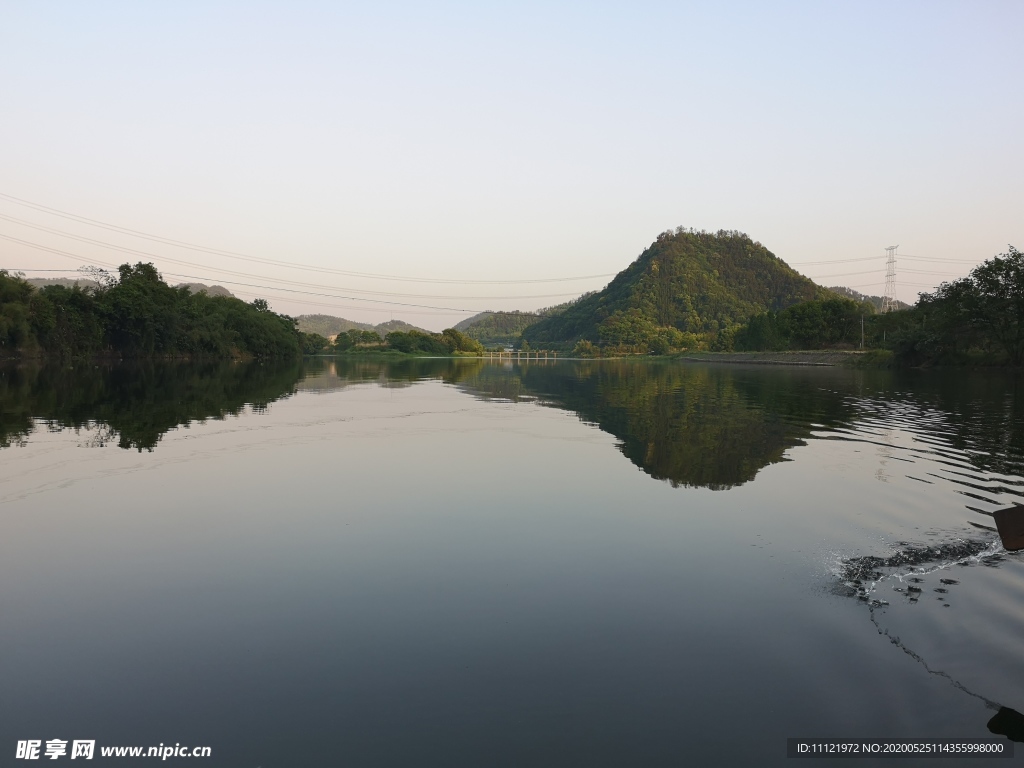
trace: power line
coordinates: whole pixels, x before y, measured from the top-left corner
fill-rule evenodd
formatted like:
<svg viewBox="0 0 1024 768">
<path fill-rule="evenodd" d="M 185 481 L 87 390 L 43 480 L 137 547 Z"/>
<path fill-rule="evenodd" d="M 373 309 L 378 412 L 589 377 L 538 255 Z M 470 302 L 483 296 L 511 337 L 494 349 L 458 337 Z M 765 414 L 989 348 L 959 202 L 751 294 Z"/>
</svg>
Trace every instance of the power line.
<svg viewBox="0 0 1024 768">
<path fill-rule="evenodd" d="M 876 261 L 880 259 L 880 257 L 865 257 L 861 258 L 857 258 L 821 261 L 805 262 L 798 264 L 791 264 L 792 267 L 797 267 L 819 265 L 825 265 L 857 262 Z"/>
<path fill-rule="evenodd" d="M 394 312 L 385 308 L 359 307 L 334 303 L 320 302 L 304 298 L 289 297 L 289 301 L 304 307 L 312 307 L 344 311 L 351 310 L 358 310 L 364 312 L 385 312 L 391 314 L 393 319 Z M 410 316 L 449 317 L 454 313 L 447 311 L 432 311 L 403 308 L 401 312 L 402 319 Z M 265 292 L 255 292 L 240 290 L 236 288 L 231 291 L 233 296 L 238 297 L 274 299 L 281 299 L 282 297 L 273 296 Z M 492 314 L 513 314 L 494 310 Z M 532 315 L 532 313 L 519 313 L 523 314 Z"/>
<path fill-rule="evenodd" d="M 208 277 L 169 272 L 165 272 L 166 275 L 193 280 L 215 282 L 252 288 L 344 300 L 361 303 L 380 304 L 395 306 L 431 309 L 450 312 L 471 313 L 491 312 L 495 314 L 512 314 L 504 311 L 485 309 L 474 309 L 447 307 L 392 301 L 306 291 L 301 290 L 232 281 Z M 30 247 L 57 255 L 78 260 L 83 260 L 80 256 L 56 249 L 26 241 L 22 241 L 0 234 L 0 238 L 21 243 Z M 114 265 L 102 262 L 95 262 L 101 265 L 116 269 Z M 519 312 L 519 314 L 533 314 L 526 312 Z"/>
<path fill-rule="evenodd" d="M 882 261 L 885 257 L 862 257 L 864 258 L 843 259 L 820 261 L 806 262 L 790 264 L 791 267 L 817 266 L 824 265 L 839 264 L 872 261 Z M 958 259 L 900 254 L 901 260 L 906 258 L 915 260 L 978 264 L 977 259 Z"/>
<path fill-rule="evenodd" d="M 289 297 L 274 296 L 265 292 L 257 293 L 235 289 L 231 292 L 233 296 L 246 296 L 256 298 L 286 299 L 305 306 L 312 306 L 337 309 L 359 309 L 365 311 L 371 311 L 378 308 L 370 307 L 356 307 Z M 17 268 L 7 267 L 2 270 L 12 273 L 48 273 L 81 274 L 81 269 L 51 269 Z M 454 312 L 466 312 L 472 310 L 455 310 L 419 311 L 403 309 L 403 316 L 413 315 L 422 316 L 440 317 L 450 315 Z M 479 312 L 498 315 L 504 314 L 515 315 L 540 316 L 535 313 L 524 311 L 482 310 Z M 216 282 L 215 278 L 197 278 L 207 282 Z M 177 277 L 182 277 L 175 273 L 163 273 Z M 272 291 L 278 289 L 270 287 L 266 289 Z M 347 300 L 339 297 L 343 301 Z"/>
<path fill-rule="evenodd" d="M 936 257 L 929 257 L 901 254 L 900 258 L 906 259 L 927 261 L 944 262 L 978 264 L 977 259 L 955 259 Z"/>
<path fill-rule="evenodd" d="M 305 287 L 328 287 L 334 290 L 340 290 L 369 295 L 409 298 L 419 298 L 442 299 L 463 298 L 473 300 L 555 298 L 578 295 L 578 292 L 538 295 L 474 296 L 413 294 L 368 290 L 307 283 L 243 272 L 205 265 L 179 259 L 80 236 L 47 227 L 37 225 L 0 214 L 0 219 L 13 220 L 25 226 L 82 242 L 137 256 L 165 261 L 189 267 L 196 267 L 202 269 L 210 269 L 227 274 L 247 278 L 266 280 Z M 17 241 L 25 243 L 30 241 Z"/>
<path fill-rule="evenodd" d="M 825 275 L 812 278 L 815 279 L 827 279 L 835 277 L 853 276 L 857 275 L 870 274 L 875 274 L 879 272 L 879 269 L 870 270 L 850 273 L 841 273 L 833 275 Z"/>
<path fill-rule="evenodd" d="M 123 227 L 36 203 L 0 192 L 0 198 L 35 210 L 111 231 L 185 249 L 252 262 L 316 272 L 390 281 L 455 284 L 519 284 L 580 281 L 614 276 L 615 273 L 567 277 L 520 280 L 480 280 L 407 277 L 351 271 L 272 259 L 208 247 Z M 31 226 L 39 227 L 14 217 L 1 217 Z"/>
<path fill-rule="evenodd" d="M 857 284 L 845 286 L 839 286 L 837 287 L 858 288 L 877 287 L 885 284 L 881 282 L 874 282 L 876 283 L 862 284 Z M 931 284 L 925 284 L 912 282 L 902 281 L 900 285 L 908 286 L 932 288 L 936 287 Z"/>
<path fill-rule="evenodd" d="M 908 272 L 921 274 L 953 276 L 963 276 L 959 273 L 948 273 L 938 272 L 931 270 L 920 270 L 909 268 L 903 268 L 902 272 Z"/>
<path fill-rule="evenodd" d="M 209 269 L 233 276 L 267 281 L 302 287 L 324 288 L 366 295 L 405 298 L 482 300 L 507 300 L 563 298 L 580 295 L 578 291 L 567 293 L 531 295 L 478 296 L 414 294 L 367 290 L 301 282 L 208 266 L 174 258 L 82 237 L 57 231 L 61 236 L 136 256 L 165 261 L 184 266 L 205 269 Z M 37 246 L 33 242 L 0 234 L 5 239 L 32 247 Z"/>
</svg>

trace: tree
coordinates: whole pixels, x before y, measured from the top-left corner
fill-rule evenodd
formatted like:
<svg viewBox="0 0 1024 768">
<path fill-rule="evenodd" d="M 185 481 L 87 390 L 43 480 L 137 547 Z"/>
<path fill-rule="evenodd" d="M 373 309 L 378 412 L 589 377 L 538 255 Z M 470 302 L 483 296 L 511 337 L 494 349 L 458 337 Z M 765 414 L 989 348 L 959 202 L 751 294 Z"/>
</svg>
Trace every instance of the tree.
<svg viewBox="0 0 1024 768">
<path fill-rule="evenodd" d="M 335 338 L 333 346 L 335 352 L 342 352 L 352 348 L 355 346 L 355 342 L 349 333 L 341 332 Z"/>
<path fill-rule="evenodd" d="M 957 297 L 970 321 L 985 331 L 997 345 L 1004 349 L 1012 365 L 1018 366 L 1024 363 L 1024 254 L 1010 244 L 1008 253 L 1000 254 L 975 268 L 968 277 L 952 285 L 945 291 L 946 286 L 941 286 L 938 292 Z"/>
<path fill-rule="evenodd" d="M 978 266 L 966 277 L 943 284 L 934 292 L 920 294 L 918 304 L 911 310 L 900 314 L 903 320 L 899 327 L 890 329 L 891 344 L 897 358 L 906 363 L 945 362 L 996 362 L 1002 355 L 1013 366 L 1024 364 L 1024 255 L 1011 245 L 1008 253 L 998 255 Z"/>
<path fill-rule="evenodd" d="M 304 355 L 315 355 L 325 351 L 329 344 L 329 340 L 321 335 L 313 333 L 300 333 L 300 337 Z"/>
<path fill-rule="evenodd" d="M 483 354 L 483 345 L 478 341 L 472 338 L 466 334 L 453 328 L 448 328 L 443 331 L 441 335 L 441 340 L 445 345 L 450 353 L 463 352 L 468 353 L 479 354 Z"/>
<path fill-rule="evenodd" d="M 29 304 L 33 293 L 32 287 L 25 281 L 18 277 L 11 277 L 7 271 L 0 270 L 0 353 L 13 352 L 24 345 L 31 335 Z"/>
<path fill-rule="evenodd" d="M 441 334 L 427 334 L 413 329 L 407 332 L 393 331 L 387 335 L 386 342 L 389 347 L 398 351 L 406 353 L 422 352 L 432 355 L 449 355 L 449 349 L 442 339 Z"/>
</svg>

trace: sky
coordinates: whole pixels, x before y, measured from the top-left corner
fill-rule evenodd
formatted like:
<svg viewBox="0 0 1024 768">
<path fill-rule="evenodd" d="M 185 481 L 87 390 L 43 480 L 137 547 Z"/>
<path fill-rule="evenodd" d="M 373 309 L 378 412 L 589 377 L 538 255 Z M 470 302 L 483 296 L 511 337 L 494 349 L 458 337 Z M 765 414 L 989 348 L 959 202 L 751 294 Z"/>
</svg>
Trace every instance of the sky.
<svg viewBox="0 0 1024 768">
<path fill-rule="evenodd" d="M 897 297 L 906 302 L 1014 245 L 1024 248 L 1024 61 L 1019 44 L 1024 2 L 481 3 L 0 2 L 0 267 L 47 277 L 84 266 L 152 260 L 170 282 L 219 283 L 247 301 L 261 296 L 287 315 L 322 313 L 375 323 L 398 318 L 437 331 L 481 310 L 535 310 L 602 287 L 668 228 L 739 229 L 821 285 L 846 285 L 869 295 L 884 293 L 885 247 L 897 244 Z"/>
</svg>

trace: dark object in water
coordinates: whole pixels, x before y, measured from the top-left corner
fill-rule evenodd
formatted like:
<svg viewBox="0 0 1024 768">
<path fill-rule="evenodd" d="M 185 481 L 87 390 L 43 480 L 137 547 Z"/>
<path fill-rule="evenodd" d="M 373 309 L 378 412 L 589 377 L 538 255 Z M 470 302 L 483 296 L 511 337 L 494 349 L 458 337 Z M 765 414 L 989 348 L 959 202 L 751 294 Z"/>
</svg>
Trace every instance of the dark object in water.
<svg viewBox="0 0 1024 768">
<path fill-rule="evenodd" d="M 992 513 L 1000 537 L 1004 548 L 1008 551 L 1016 551 L 1024 549 L 1024 505 L 1016 504 L 1014 506 L 996 511 Z"/>
<path fill-rule="evenodd" d="M 1011 708 L 1003 706 L 999 709 L 996 715 L 991 718 L 987 725 L 989 731 L 995 734 L 1002 735 L 1016 742 L 1024 742 L 1024 715 Z"/>
</svg>

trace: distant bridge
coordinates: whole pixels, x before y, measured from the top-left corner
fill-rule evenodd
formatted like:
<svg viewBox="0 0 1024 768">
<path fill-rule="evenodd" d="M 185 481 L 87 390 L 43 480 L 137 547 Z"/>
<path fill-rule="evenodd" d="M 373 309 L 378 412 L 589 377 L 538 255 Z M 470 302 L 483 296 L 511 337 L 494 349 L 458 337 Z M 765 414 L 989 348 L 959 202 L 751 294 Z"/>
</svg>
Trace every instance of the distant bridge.
<svg viewBox="0 0 1024 768">
<path fill-rule="evenodd" d="M 557 351 L 549 350 L 529 350 L 525 351 L 519 350 L 501 350 L 499 351 L 487 351 L 483 354 L 490 360 L 495 360 L 500 361 L 507 359 L 510 361 L 514 359 L 518 362 L 524 359 L 528 361 L 532 359 L 538 361 L 542 360 L 546 361 L 550 359 L 557 361 Z"/>
</svg>

